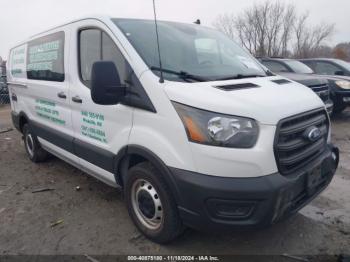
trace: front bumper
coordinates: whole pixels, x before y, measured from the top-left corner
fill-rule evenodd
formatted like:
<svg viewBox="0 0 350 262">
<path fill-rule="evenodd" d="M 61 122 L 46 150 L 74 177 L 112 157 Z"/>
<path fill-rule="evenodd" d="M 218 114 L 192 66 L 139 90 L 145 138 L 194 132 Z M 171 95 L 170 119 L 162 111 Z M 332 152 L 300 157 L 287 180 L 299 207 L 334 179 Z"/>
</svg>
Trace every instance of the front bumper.
<svg viewBox="0 0 350 262">
<path fill-rule="evenodd" d="M 227 178 L 204 175 L 174 168 L 170 168 L 177 193 L 177 198 L 180 215 L 186 225 L 200 230 L 237 229 L 246 229 L 266 227 L 297 212 L 325 189 L 332 179 L 338 165 L 339 157 L 339 150 L 330 144 L 322 156 L 297 173 L 285 177 L 278 173 L 266 176 L 254 178 Z M 322 172 L 319 180 L 312 187 L 308 185 L 310 175 L 317 167 L 321 167 Z"/>
</svg>

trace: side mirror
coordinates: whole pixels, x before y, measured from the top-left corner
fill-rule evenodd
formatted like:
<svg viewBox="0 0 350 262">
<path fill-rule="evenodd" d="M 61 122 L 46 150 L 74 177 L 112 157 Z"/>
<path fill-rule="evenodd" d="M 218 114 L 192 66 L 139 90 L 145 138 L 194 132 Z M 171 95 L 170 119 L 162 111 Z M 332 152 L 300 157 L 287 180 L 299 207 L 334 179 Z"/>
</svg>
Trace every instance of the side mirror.
<svg viewBox="0 0 350 262">
<path fill-rule="evenodd" d="M 92 67 L 91 80 L 91 97 L 94 103 L 102 105 L 113 105 L 117 104 L 121 102 L 125 95 L 125 87 L 121 83 L 118 71 L 114 63 L 110 61 L 99 61 L 94 63 Z"/>
<path fill-rule="evenodd" d="M 336 75 L 340 76 L 344 76 L 346 74 L 344 72 L 339 70 L 340 71 L 336 71 L 335 74 Z"/>
</svg>

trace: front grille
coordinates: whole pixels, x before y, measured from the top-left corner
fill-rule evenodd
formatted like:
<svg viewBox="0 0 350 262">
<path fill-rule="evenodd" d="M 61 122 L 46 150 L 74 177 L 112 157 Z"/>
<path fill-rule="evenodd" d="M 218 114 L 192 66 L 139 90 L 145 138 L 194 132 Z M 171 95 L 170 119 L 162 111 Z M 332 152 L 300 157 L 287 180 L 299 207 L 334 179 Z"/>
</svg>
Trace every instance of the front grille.
<svg viewBox="0 0 350 262">
<path fill-rule="evenodd" d="M 285 176 L 297 171 L 319 157 L 324 151 L 326 149 L 329 126 L 329 122 L 327 113 L 323 108 L 287 118 L 280 121 L 277 127 L 274 150 L 279 172 Z M 308 130 L 310 130 L 314 127 L 318 127 L 321 132 L 321 136 L 313 142 L 307 136 Z"/>
<path fill-rule="evenodd" d="M 315 85 L 309 86 L 322 100 L 322 101 L 326 102 L 330 99 L 330 95 L 329 88 L 328 84 L 323 84 L 319 85 Z"/>
</svg>

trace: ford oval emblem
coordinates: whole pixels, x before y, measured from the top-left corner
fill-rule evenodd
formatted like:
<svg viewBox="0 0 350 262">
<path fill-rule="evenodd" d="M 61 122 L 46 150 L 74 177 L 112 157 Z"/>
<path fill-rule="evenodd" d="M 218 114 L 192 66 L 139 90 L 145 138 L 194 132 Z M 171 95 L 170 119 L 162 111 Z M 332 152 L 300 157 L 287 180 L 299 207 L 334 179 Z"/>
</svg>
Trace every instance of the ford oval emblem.
<svg viewBox="0 0 350 262">
<path fill-rule="evenodd" d="M 321 131 L 320 129 L 316 127 L 311 127 L 313 128 L 308 129 L 306 135 L 309 141 L 313 142 L 317 140 L 321 137 Z"/>
</svg>

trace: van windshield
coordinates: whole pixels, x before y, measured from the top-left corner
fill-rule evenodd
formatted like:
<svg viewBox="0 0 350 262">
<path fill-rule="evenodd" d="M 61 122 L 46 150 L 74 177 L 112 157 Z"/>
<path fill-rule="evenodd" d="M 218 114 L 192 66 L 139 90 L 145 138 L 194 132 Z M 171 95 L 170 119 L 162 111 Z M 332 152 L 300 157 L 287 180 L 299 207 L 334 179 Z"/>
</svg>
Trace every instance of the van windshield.
<svg viewBox="0 0 350 262">
<path fill-rule="evenodd" d="M 161 55 L 164 78 L 173 81 L 182 81 L 186 80 L 199 81 L 210 81 L 228 79 L 234 79 L 248 77 L 261 77 L 266 76 L 266 72 L 256 60 L 230 39 L 220 32 L 212 29 L 196 25 L 159 21 L 158 25 Z M 160 75 L 158 52 L 156 38 L 155 24 L 153 20 L 123 19 L 111 19 L 123 33 L 144 61 L 156 75 Z"/>
</svg>

